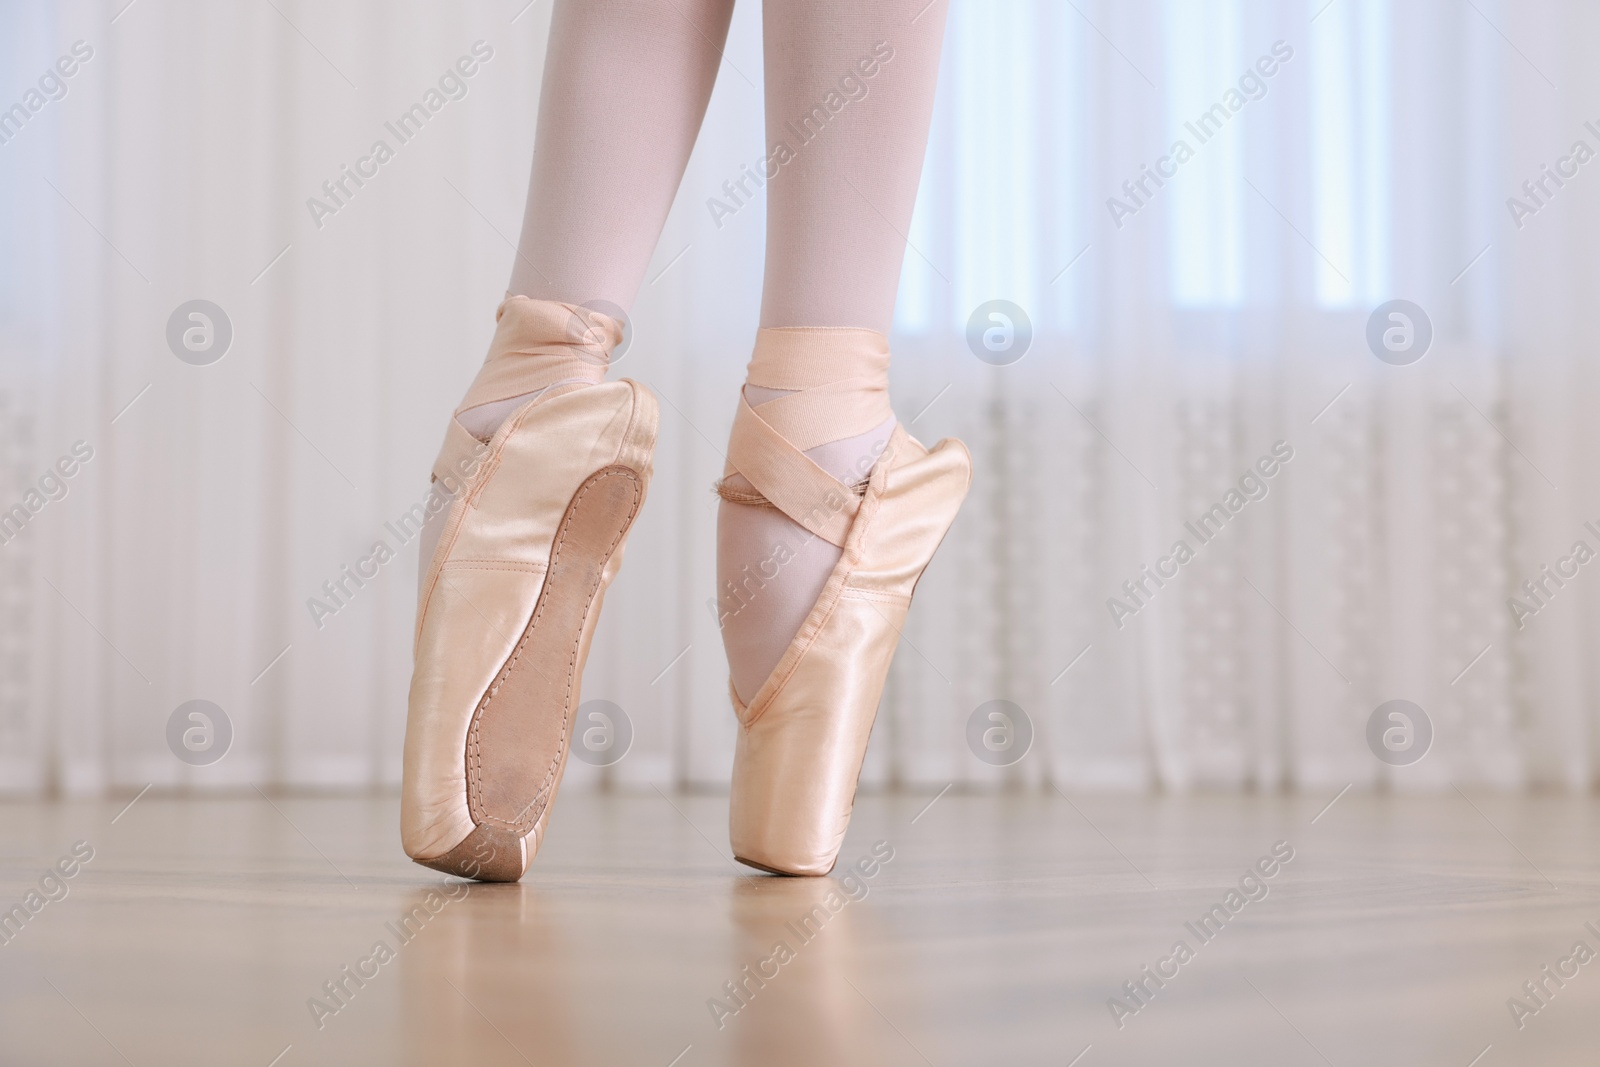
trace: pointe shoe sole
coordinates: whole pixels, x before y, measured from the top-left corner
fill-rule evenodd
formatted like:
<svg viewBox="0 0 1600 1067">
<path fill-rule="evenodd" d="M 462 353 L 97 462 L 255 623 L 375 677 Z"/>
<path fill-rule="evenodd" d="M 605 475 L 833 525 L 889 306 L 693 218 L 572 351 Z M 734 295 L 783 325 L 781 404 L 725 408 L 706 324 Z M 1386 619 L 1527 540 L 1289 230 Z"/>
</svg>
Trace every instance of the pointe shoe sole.
<svg viewBox="0 0 1600 1067">
<path fill-rule="evenodd" d="M 809 875 L 816 876 L 824 876 L 830 873 L 836 863 L 830 865 L 827 870 L 813 871 L 788 870 L 775 867 L 753 860 L 735 853 L 734 858 L 737 862 L 769 874 L 784 876 Z"/>
<path fill-rule="evenodd" d="M 406 742 L 406 775 L 402 799 L 402 836 L 408 855 L 425 867 L 480 881 L 516 881 L 524 875 L 541 844 L 570 749 L 583 669 L 606 589 L 620 565 L 625 540 L 647 493 L 657 414 L 654 399 L 643 387 L 624 380 L 538 401 L 512 417 L 492 441 L 481 473 L 455 503 L 425 586 Z"/>
<path fill-rule="evenodd" d="M 818 601 L 770 677 L 746 707 L 729 685 L 739 725 L 730 795 L 730 839 L 736 860 L 775 875 L 824 876 L 832 871 L 845 836 L 872 726 L 916 585 L 952 523 L 971 483 L 971 459 L 962 443 L 951 438 L 929 450 L 898 428 L 868 483 L 839 561 Z"/>
<path fill-rule="evenodd" d="M 515 881 L 525 872 L 529 860 L 526 837 L 541 838 L 567 758 L 579 682 L 578 656 L 583 635 L 591 630 L 604 569 L 631 526 L 643 499 L 643 480 L 636 470 L 612 465 L 590 477 L 573 497 L 558 533 L 538 603 L 517 646 L 478 705 L 469 728 L 465 753 L 468 804 L 476 829 L 446 855 L 417 862 L 449 874 L 489 881 Z M 543 778 L 527 774 L 528 752 L 555 752 Z"/>
</svg>

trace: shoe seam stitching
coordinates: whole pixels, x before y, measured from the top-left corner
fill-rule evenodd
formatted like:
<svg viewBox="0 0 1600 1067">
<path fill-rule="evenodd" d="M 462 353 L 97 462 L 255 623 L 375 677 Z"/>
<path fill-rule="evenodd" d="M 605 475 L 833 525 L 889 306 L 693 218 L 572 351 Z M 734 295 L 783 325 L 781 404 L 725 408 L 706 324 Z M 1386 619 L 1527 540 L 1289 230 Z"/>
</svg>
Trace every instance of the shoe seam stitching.
<svg viewBox="0 0 1600 1067">
<path fill-rule="evenodd" d="M 478 824 L 487 823 L 524 834 L 538 822 L 537 816 L 526 826 L 524 815 L 546 797 L 567 746 L 568 716 L 564 714 L 556 754 L 533 798 L 515 820 L 507 820 L 487 814 L 482 803 L 482 756 L 480 736 L 481 721 L 498 689 L 503 685 L 531 639 L 547 602 L 548 583 L 543 589 L 522 637 L 511 656 L 498 672 L 475 712 L 469 733 L 467 753 L 470 785 L 475 785 L 480 796 L 475 805 L 469 803 L 469 813 Z M 589 491 L 610 477 L 625 476 L 637 486 L 641 479 L 631 468 L 613 466 L 598 472 L 583 484 L 571 502 L 552 548 L 548 572 L 556 567 L 578 506 Z M 565 710 L 570 704 L 576 674 L 574 667 L 583 632 L 580 624 L 568 656 L 566 688 L 563 704 Z M 607 561 L 625 535 L 638 511 L 642 499 L 636 493 L 628 515 L 604 554 Z M 601 565 L 599 575 L 588 591 L 588 605 L 592 605 L 594 596 L 602 581 L 605 565 Z"/>
</svg>

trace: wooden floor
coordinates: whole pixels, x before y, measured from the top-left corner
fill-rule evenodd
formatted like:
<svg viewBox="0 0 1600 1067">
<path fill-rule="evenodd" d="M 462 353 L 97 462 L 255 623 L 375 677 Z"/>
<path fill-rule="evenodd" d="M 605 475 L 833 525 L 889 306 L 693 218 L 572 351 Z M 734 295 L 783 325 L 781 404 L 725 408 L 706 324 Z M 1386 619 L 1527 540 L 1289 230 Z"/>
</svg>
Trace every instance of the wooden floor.
<svg viewBox="0 0 1600 1067">
<path fill-rule="evenodd" d="M 141 798 L 137 802 L 0 804 L 0 910 L 21 904 L 28 919 L 0 931 L 0 1065 L 607 1064 L 690 1067 L 714 1064 L 1376 1065 L 1491 1067 L 1600 1061 L 1600 962 L 1570 963 L 1576 942 L 1600 949 L 1600 801 L 1451 793 L 1431 798 L 1323 797 L 960 796 L 863 796 L 834 879 L 792 880 L 752 874 L 728 858 L 725 797 L 564 794 L 544 851 L 522 885 L 467 887 L 407 862 L 399 852 L 393 798 Z M 1290 858 L 1229 902 L 1225 894 L 1277 845 Z M 1550 994 L 1517 1024 L 1506 1002 L 1540 979 Z M 843 864 L 874 857 L 893 857 L 846 881 Z M 1123 983 L 1142 979 L 1152 995 L 1135 1002 Z M 1196 929 L 1214 903 L 1227 924 Z M 1559 987 L 1542 967 L 1578 972 Z M 44 878 L 64 858 L 73 878 Z M 1145 966 L 1169 975 L 1158 989 Z"/>
</svg>

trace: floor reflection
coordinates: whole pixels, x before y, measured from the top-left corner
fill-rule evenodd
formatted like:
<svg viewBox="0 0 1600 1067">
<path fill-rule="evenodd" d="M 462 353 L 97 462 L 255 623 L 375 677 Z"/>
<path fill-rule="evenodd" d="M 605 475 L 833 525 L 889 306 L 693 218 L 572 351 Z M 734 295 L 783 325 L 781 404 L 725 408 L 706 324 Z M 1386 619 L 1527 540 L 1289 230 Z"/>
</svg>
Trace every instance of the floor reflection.
<svg viewBox="0 0 1600 1067">
<path fill-rule="evenodd" d="M 569 935 L 557 925 L 546 897 L 534 885 L 439 883 L 445 889 L 414 893 L 409 913 L 413 924 L 430 911 L 430 894 L 447 898 L 417 936 L 399 951 L 402 986 L 400 1012 L 408 1063 L 427 1064 L 462 1062 L 464 1056 L 500 1044 L 509 1062 L 513 1051 L 526 1060 L 544 1065 L 581 1062 L 570 994 L 572 947 Z M 538 1047 L 523 1047 L 530 1032 L 537 1035 Z"/>
<path fill-rule="evenodd" d="M 922 1056 L 910 1042 L 925 1026 L 917 982 L 891 965 L 905 955 L 883 909 L 881 882 L 852 865 L 825 879 L 735 874 L 731 866 L 712 879 L 644 879 L 628 884 L 571 880 L 492 886 L 440 881 L 396 901 L 397 918 L 382 928 L 396 949 L 399 995 L 394 1008 L 404 1063 L 426 1064 L 471 1061 L 548 1064 L 634 1062 L 693 1067 L 717 1065 L 922 1064 Z M 882 865 L 869 853 L 861 859 L 876 875 Z"/>
<path fill-rule="evenodd" d="M 749 878 L 732 885 L 730 908 L 733 931 L 728 980 L 708 1008 L 732 1043 L 732 1062 L 742 1065 L 791 1064 L 893 1063 L 903 1059 L 907 1049 L 867 998 L 860 965 L 865 944 L 878 940 L 870 882 L 853 873 L 845 878 Z"/>
</svg>

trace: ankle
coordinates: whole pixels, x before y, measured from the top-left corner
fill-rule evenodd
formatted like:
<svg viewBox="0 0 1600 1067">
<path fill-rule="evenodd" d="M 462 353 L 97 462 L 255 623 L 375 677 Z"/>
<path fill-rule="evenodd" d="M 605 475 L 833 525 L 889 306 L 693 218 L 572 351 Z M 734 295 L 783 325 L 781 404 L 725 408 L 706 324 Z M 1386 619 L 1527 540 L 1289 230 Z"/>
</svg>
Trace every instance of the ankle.
<svg viewBox="0 0 1600 1067">
<path fill-rule="evenodd" d="M 510 294 L 497 311 L 497 328 L 485 361 L 454 416 L 469 434 L 485 442 L 521 406 L 551 389 L 573 385 L 597 384 L 604 381 L 612 351 L 622 338 L 622 325 L 618 320 L 587 307 Z"/>
</svg>

